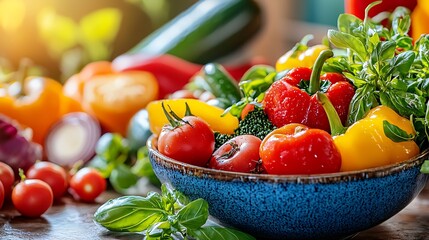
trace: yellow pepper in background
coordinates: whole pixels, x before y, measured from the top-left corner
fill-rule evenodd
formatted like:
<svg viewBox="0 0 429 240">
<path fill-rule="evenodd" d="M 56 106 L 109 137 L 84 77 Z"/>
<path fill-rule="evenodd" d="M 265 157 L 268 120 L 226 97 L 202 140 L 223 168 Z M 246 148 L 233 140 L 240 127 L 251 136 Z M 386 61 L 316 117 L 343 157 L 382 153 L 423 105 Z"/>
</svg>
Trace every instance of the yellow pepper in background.
<svg viewBox="0 0 429 240">
<path fill-rule="evenodd" d="M 218 132 L 231 135 L 238 126 L 238 119 L 229 113 L 222 116 L 224 109 L 210 105 L 202 101 L 195 99 L 167 99 L 163 100 L 153 101 L 147 105 L 147 109 L 150 127 L 153 134 L 158 135 L 161 131 L 163 126 L 169 123 L 162 109 L 162 103 L 163 103 L 168 112 L 170 109 L 180 117 L 184 117 L 186 110 L 186 103 L 188 104 L 192 115 L 203 118 L 207 122 L 212 130 Z"/>
<path fill-rule="evenodd" d="M 411 14 L 411 36 L 414 40 L 415 42 L 422 34 L 426 34 L 429 33 L 429 27 L 426 23 L 429 19 L 429 1 L 425 0 L 418 0 L 417 5 L 414 9 Z"/>
<path fill-rule="evenodd" d="M 311 68 L 319 55 L 321 51 L 328 49 L 328 46 L 320 44 L 309 47 L 307 43 L 312 37 L 311 35 L 307 35 L 298 43 L 294 47 L 279 58 L 276 62 L 275 68 L 277 72 L 278 72 L 297 67 L 307 67 Z"/>
<path fill-rule="evenodd" d="M 349 127 L 345 133 L 334 137 L 334 142 L 340 151 L 342 158 L 342 164 L 341 171 L 349 171 L 366 169 L 400 162 L 411 158 L 419 154 L 420 150 L 417 144 L 412 140 L 400 142 L 394 142 L 384 134 L 383 121 L 385 120 L 410 134 L 416 135 L 409 119 L 403 118 L 390 108 L 384 105 L 380 105 L 371 110 L 366 117 L 356 122 Z"/>
</svg>

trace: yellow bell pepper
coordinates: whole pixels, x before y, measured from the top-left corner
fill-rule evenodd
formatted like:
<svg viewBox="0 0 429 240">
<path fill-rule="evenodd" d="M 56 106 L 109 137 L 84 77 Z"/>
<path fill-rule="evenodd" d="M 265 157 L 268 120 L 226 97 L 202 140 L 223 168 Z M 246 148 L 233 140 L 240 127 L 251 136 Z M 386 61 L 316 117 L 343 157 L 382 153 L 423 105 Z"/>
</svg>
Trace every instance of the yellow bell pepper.
<svg viewBox="0 0 429 240">
<path fill-rule="evenodd" d="M 307 35 L 298 43 L 294 47 L 279 58 L 276 62 L 275 68 L 277 72 L 278 72 L 297 67 L 307 67 L 311 68 L 319 55 L 321 51 L 328 49 L 328 46 L 320 44 L 312 46 L 311 47 L 307 46 L 307 40 L 311 39 L 311 35 Z"/>
<path fill-rule="evenodd" d="M 358 121 L 349 127 L 344 135 L 334 136 L 334 141 L 340 152 L 342 157 L 342 164 L 341 171 L 346 171 L 359 170 L 391 164 L 404 161 L 418 155 L 420 151 L 418 145 L 412 140 L 400 142 L 395 142 L 386 136 L 383 127 L 383 121 L 385 120 L 410 134 L 415 135 L 415 132 L 409 119 L 403 118 L 390 108 L 386 106 L 381 105 L 369 111 L 366 117 Z"/>
<path fill-rule="evenodd" d="M 340 152 L 342 160 L 341 171 L 350 171 L 367 169 L 401 162 L 409 159 L 419 154 L 420 150 L 416 142 L 411 139 L 398 142 L 393 141 L 385 134 L 383 121 L 386 121 L 404 131 L 411 136 L 415 136 L 415 132 L 410 120 L 403 117 L 390 108 L 384 105 L 380 105 L 370 110 L 364 118 L 356 122 L 346 129 L 341 125 L 341 121 L 336 113 L 334 108 L 325 95 L 318 93 L 317 97 L 322 102 L 331 125 L 331 133 L 333 136 L 335 144 Z"/>
<path fill-rule="evenodd" d="M 153 101 L 147 105 L 146 109 L 148 113 L 150 128 L 153 134 L 158 135 L 161 131 L 163 126 L 169 123 L 162 109 L 162 102 L 168 111 L 170 107 L 179 117 L 184 117 L 186 110 L 186 103 L 188 104 L 192 114 L 205 120 L 213 131 L 215 131 L 226 134 L 232 134 L 238 126 L 238 119 L 232 115 L 228 113 L 222 116 L 224 109 L 210 105 L 202 101 L 195 99 L 167 99 L 163 100 Z"/>
</svg>

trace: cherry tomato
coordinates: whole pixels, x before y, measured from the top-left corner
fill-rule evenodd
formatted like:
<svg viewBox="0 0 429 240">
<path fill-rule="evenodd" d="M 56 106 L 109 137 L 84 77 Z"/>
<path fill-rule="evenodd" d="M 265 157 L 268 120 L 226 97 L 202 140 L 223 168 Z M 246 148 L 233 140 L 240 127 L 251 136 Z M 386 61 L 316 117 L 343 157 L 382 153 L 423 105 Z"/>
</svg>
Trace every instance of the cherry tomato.
<svg viewBox="0 0 429 240">
<path fill-rule="evenodd" d="M 45 161 L 41 161 L 36 163 L 28 169 L 26 175 L 28 179 L 38 179 L 43 181 L 47 183 L 51 188 L 53 192 L 55 200 L 61 198 L 65 193 L 67 189 L 68 185 L 68 180 L 67 173 L 64 168 L 54 163 Z"/>
<path fill-rule="evenodd" d="M 183 120 L 179 126 L 173 127 L 170 124 L 163 127 L 158 139 L 158 148 L 159 152 L 169 157 L 182 162 L 199 166 L 206 166 L 210 159 L 214 149 L 215 143 L 214 135 L 208 124 L 201 118 L 193 116 L 186 116 L 181 120 Z"/>
<path fill-rule="evenodd" d="M 12 187 L 15 181 L 15 175 L 13 170 L 10 166 L 3 162 L 0 162 L 0 181 L 1 181 L 4 188 L 4 192 L 5 198 L 11 197 L 10 196 L 12 191 Z"/>
<path fill-rule="evenodd" d="M 260 147 L 260 155 L 265 171 L 270 174 L 313 174 L 338 172 L 341 167 L 341 155 L 335 145 L 332 137 L 328 132 L 318 129 L 313 129 L 301 124 L 291 123 L 275 130 L 268 134 L 263 140 Z"/>
<path fill-rule="evenodd" d="M 76 200 L 79 200 L 87 202 L 93 202 L 99 195 L 105 191 L 106 187 L 106 181 L 99 171 L 93 168 L 88 167 L 84 167 L 78 171 L 71 177 L 70 182 L 70 192 Z"/>
<path fill-rule="evenodd" d="M 0 180 L 0 209 L 2 208 L 5 198 L 5 191 L 2 183 Z"/>
<path fill-rule="evenodd" d="M 49 185 L 41 180 L 37 179 L 27 179 L 20 182 L 13 188 L 12 195 L 12 202 L 14 206 L 23 216 L 32 217 L 38 217 L 45 213 L 49 209 L 53 202 L 53 194 L 52 190 Z"/>
<path fill-rule="evenodd" d="M 229 171 L 249 173 L 258 173 L 261 171 L 260 166 L 259 148 L 262 141 L 257 137 L 252 135 L 241 135 L 231 139 L 224 144 L 215 151 L 209 163 L 209 167 L 216 169 Z"/>
</svg>

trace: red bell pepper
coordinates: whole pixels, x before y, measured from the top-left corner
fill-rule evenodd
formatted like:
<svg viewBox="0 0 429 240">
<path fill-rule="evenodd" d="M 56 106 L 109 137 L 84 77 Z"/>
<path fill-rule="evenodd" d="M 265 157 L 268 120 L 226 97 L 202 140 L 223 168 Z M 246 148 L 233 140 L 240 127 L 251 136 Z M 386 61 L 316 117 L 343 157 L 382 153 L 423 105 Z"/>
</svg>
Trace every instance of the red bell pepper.
<svg viewBox="0 0 429 240">
<path fill-rule="evenodd" d="M 408 8 L 411 12 L 415 8 L 417 4 L 417 0 L 384 0 L 379 4 L 370 9 L 369 13 L 369 17 L 373 17 L 379 13 L 385 11 L 392 12 L 396 7 L 401 6 Z M 344 5 L 346 13 L 352 14 L 356 16 L 361 19 L 364 19 L 365 15 L 365 10 L 367 6 L 376 0 L 345 0 Z"/>
<path fill-rule="evenodd" d="M 350 102 L 354 95 L 355 91 L 353 85 L 349 83 L 343 75 L 338 73 L 327 73 L 320 77 L 322 67 L 325 60 L 333 55 L 332 50 L 324 50 L 318 57 L 312 71 L 310 68 L 294 68 L 281 79 L 273 83 L 267 91 L 262 103 L 265 111 L 270 121 L 278 128 L 290 123 L 301 123 L 311 128 L 318 128 L 329 132 L 330 128 L 328 119 L 322 106 L 315 95 L 317 91 L 324 91 L 333 104 L 344 125 L 347 119 Z"/>
<path fill-rule="evenodd" d="M 122 56 L 115 59 L 112 63 L 114 70 L 119 71 L 128 71 L 132 70 L 147 71 L 152 73 L 157 78 L 159 86 L 159 98 L 164 98 L 169 94 L 181 89 L 187 84 L 192 77 L 202 69 L 203 65 L 192 63 L 172 55 L 166 54 L 155 56 L 149 56 L 136 54 L 132 55 Z M 234 79 L 238 81 L 247 70 L 256 64 L 261 64 L 265 60 L 255 59 L 240 65 L 225 65 L 223 66 Z"/>
</svg>

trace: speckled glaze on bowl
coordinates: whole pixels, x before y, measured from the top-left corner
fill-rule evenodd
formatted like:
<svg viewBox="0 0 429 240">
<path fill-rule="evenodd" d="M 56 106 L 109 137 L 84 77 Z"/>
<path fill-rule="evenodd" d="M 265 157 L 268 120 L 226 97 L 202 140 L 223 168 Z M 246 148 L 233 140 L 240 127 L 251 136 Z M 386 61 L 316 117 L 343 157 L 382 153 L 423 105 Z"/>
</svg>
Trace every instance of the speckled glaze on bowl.
<svg viewBox="0 0 429 240">
<path fill-rule="evenodd" d="M 247 232 L 261 239 L 342 239 L 350 237 L 359 232 L 377 225 L 391 217 L 407 206 L 425 186 L 428 176 L 420 173 L 420 165 L 428 158 L 429 152 L 425 151 L 417 157 L 398 164 L 362 171 L 306 176 L 287 176 L 260 174 L 245 174 L 209 169 L 185 164 L 164 156 L 158 152 L 154 146 L 155 138 L 148 140 L 149 156 L 154 170 L 160 181 L 184 193 L 192 199 L 202 198 L 208 201 L 210 214 L 222 222 Z"/>
</svg>

